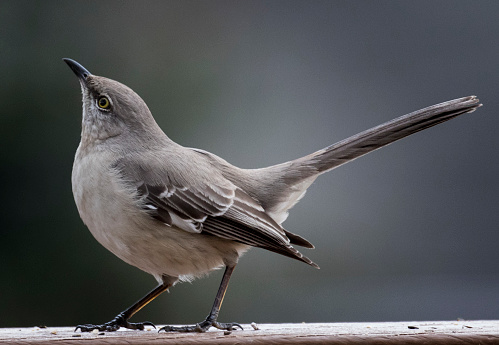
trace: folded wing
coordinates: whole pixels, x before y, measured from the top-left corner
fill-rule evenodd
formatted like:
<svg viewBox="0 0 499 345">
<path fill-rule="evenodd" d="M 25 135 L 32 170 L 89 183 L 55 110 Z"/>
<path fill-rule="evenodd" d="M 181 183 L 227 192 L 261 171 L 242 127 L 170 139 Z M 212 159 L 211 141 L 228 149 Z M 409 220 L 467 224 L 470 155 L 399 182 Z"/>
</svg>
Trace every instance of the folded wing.
<svg viewBox="0 0 499 345">
<path fill-rule="evenodd" d="M 206 234 L 269 250 L 304 262 L 314 267 L 318 266 L 290 245 L 293 243 L 313 248 L 309 242 L 299 236 L 286 231 L 269 216 L 258 202 L 243 190 L 222 177 L 215 182 L 207 178 L 205 183 L 198 179 L 193 183 L 186 183 L 182 184 L 171 182 L 182 180 L 171 175 L 172 171 L 168 171 L 169 176 L 150 175 L 162 170 L 145 166 L 145 162 L 138 162 L 134 159 L 128 159 L 124 157 L 113 165 L 120 175 L 125 183 L 133 183 L 136 189 L 140 204 L 148 213 L 152 217 L 166 226 L 172 226 L 193 233 Z"/>
</svg>

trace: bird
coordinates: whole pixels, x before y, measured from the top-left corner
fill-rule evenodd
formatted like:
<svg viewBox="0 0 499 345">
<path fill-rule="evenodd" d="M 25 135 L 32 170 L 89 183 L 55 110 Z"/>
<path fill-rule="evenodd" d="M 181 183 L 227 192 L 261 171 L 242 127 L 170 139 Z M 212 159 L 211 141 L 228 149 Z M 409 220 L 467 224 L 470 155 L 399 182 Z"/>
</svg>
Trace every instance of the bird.
<svg viewBox="0 0 499 345">
<path fill-rule="evenodd" d="M 205 332 L 212 327 L 222 330 L 230 331 L 244 328 L 237 322 L 224 323 L 217 321 L 221 305 L 231 277 L 240 257 L 252 247 L 262 248 L 305 263 L 314 268 L 320 267 L 294 247 L 315 248 L 310 242 L 301 236 L 285 229 L 282 225 L 291 209 L 304 195 L 308 187 L 321 175 L 357 158 L 407 136 L 475 110 L 482 105 L 476 96 L 462 97 L 416 111 L 379 125 L 300 158 L 268 167 L 255 169 L 242 169 L 205 150 L 181 146 L 170 139 L 157 124 L 145 102 L 132 89 L 117 81 L 92 74 L 78 62 L 68 58 L 64 60 L 78 78 L 81 88 L 83 105 L 81 139 L 75 155 L 72 173 L 72 191 L 80 217 L 98 242 L 122 260 L 154 276 L 159 284 L 141 299 L 105 324 L 80 324 L 74 331 L 117 331 L 120 327 L 139 330 L 155 325 L 149 321 L 134 323 L 128 320 L 147 304 L 177 283 L 201 277 L 216 269 L 225 268 L 212 308 L 206 319 L 193 325 L 181 326 L 164 326 L 158 331 L 173 332 Z"/>
</svg>

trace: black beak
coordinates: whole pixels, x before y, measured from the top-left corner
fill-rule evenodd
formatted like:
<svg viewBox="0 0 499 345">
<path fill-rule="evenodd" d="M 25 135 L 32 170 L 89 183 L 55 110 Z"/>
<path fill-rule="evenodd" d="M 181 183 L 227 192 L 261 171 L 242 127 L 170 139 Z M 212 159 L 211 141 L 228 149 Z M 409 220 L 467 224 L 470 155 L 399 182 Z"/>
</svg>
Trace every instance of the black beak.
<svg viewBox="0 0 499 345">
<path fill-rule="evenodd" d="M 71 59 L 67 58 L 63 58 L 63 59 L 68 65 L 76 75 L 79 79 L 85 82 L 88 77 L 92 75 L 89 71 L 80 64 L 77 62 Z"/>
</svg>

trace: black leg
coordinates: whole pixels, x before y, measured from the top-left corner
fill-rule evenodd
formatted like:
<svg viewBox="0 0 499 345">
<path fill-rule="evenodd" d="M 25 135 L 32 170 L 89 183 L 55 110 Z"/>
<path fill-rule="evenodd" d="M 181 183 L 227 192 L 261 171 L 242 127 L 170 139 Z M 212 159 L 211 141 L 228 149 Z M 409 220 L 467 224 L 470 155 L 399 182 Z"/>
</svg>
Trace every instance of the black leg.
<svg viewBox="0 0 499 345">
<path fill-rule="evenodd" d="M 175 326 L 166 326 L 162 327 L 159 331 L 172 332 L 205 332 L 212 326 L 222 330 L 227 330 L 231 331 L 237 328 L 243 329 L 241 325 L 237 323 L 219 323 L 217 320 L 223 300 L 225 293 L 227 289 L 230 278 L 236 266 L 227 266 L 225 271 L 218 291 L 212 308 L 209 314 L 205 320 L 195 325 L 191 326 L 173 327 Z"/>
<path fill-rule="evenodd" d="M 115 331 L 122 327 L 132 329 L 143 330 L 146 324 L 155 328 L 154 324 L 150 322 L 132 323 L 128 322 L 129 319 L 146 305 L 169 288 L 172 284 L 161 283 L 154 289 L 141 299 L 124 311 L 119 314 L 111 321 L 101 325 L 96 325 L 90 324 L 78 325 L 75 329 L 75 331 L 79 329 L 83 332 L 90 332 L 95 329 L 102 331 Z"/>
</svg>

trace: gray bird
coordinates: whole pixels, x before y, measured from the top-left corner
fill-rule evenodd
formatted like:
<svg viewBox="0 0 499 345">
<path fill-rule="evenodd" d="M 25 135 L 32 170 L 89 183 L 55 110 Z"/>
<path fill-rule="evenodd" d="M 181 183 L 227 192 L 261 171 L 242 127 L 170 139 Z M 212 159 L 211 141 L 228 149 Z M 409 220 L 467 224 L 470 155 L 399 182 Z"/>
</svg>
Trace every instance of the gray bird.
<svg viewBox="0 0 499 345">
<path fill-rule="evenodd" d="M 318 269 L 316 264 L 296 250 L 292 245 L 313 248 L 311 242 L 281 227 L 290 209 L 300 200 L 306 190 L 319 175 L 402 138 L 463 114 L 472 112 L 481 105 L 475 96 L 460 98 L 432 106 L 403 116 L 358 134 L 299 159 L 260 169 L 243 169 L 235 167 L 216 155 L 203 150 L 183 147 L 167 137 L 157 124 L 144 101 L 130 88 L 113 80 L 93 75 L 79 63 L 70 59 L 63 59 L 79 78 L 82 92 L 83 110 L 81 141 L 76 153 L 72 175 L 72 189 L 80 216 L 93 235 L 102 245 L 124 261 L 154 276 L 160 284 L 137 302 L 110 321 L 101 325 L 87 324 L 75 327 L 83 331 L 114 331 L 122 327 L 141 330 L 151 322 L 133 323 L 127 321 L 145 305 L 179 281 L 188 281 L 221 267 L 226 268 L 211 311 L 205 320 L 192 326 L 177 327 L 167 326 L 160 329 L 165 331 L 204 332 L 213 326 L 225 330 L 243 329 L 238 323 L 219 323 L 217 318 L 228 283 L 240 256 L 252 247 L 262 248 L 296 259 Z"/>
</svg>

